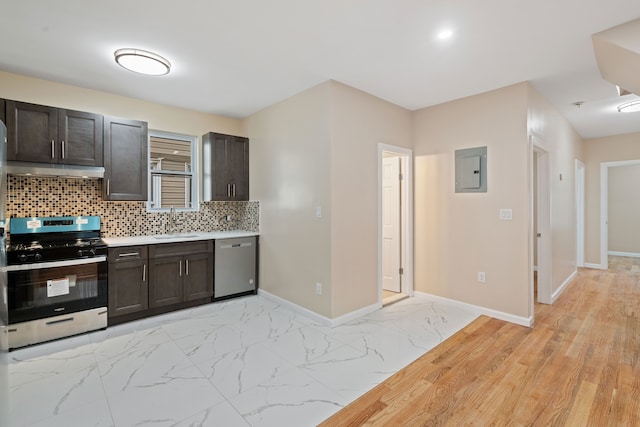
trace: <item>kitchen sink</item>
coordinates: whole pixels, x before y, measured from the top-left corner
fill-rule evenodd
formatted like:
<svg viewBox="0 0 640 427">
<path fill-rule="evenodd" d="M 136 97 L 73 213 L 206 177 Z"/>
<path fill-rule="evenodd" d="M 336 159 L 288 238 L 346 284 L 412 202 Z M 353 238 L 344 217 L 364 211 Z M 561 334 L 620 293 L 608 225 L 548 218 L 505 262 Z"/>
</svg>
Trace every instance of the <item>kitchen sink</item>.
<svg viewBox="0 0 640 427">
<path fill-rule="evenodd" d="M 196 234 L 166 234 L 162 235 L 154 235 L 153 238 L 158 239 L 165 239 L 184 238 L 189 238 L 198 237 L 198 235 Z"/>
</svg>

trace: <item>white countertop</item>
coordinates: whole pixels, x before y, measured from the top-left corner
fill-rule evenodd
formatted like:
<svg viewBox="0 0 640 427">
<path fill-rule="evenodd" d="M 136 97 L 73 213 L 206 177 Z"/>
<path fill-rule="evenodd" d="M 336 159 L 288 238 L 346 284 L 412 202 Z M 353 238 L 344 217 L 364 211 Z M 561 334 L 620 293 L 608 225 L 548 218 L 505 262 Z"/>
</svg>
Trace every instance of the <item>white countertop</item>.
<svg viewBox="0 0 640 427">
<path fill-rule="evenodd" d="M 187 232 L 170 235 L 165 234 L 161 235 L 122 237 L 106 237 L 102 239 L 109 247 L 144 245 L 166 243 L 173 243 L 203 240 L 212 240 L 233 238 L 259 236 L 259 232 L 253 232 L 236 230 L 234 231 L 200 232 Z"/>
</svg>

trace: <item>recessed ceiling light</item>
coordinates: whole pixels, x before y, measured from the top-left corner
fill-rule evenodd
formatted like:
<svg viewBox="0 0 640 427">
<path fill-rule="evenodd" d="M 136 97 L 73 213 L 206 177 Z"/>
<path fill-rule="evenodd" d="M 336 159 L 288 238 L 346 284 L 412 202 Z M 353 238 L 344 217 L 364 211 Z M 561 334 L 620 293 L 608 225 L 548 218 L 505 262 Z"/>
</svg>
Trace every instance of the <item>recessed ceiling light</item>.
<svg viewBox="0 0 640 427">
<path fill-rule="evenodd" d="M 126 48 L 124 49 L 119 49 L 114 52 L 115 60 L 119 65 L 128 70 L 138 73 L 148 75 L 164 75 L 169 73 L 171 66 L 169 61 L 157 54 L 143 50 L 137 49 Z"/>
<path fill-rule="evenodd" d="M 617 107 L 619 113 L 620 112 L 640 112 L 640 99 L 637 99 L 632 101 L 622 104 Z"/>
<path fill-rule="evenodd" d="M 442 40 L 450 39 L 453 35 L 453 30 L 449 29 L 444 29 L 437 33 L 437 39 Z"/>
</svg>

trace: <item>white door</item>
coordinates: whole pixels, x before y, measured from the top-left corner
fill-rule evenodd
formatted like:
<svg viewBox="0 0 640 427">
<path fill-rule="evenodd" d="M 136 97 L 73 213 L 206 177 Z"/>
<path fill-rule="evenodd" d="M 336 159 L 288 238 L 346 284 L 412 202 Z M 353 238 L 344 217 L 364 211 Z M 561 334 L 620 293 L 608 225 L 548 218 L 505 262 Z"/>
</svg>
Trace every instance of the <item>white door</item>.
<svg viewBox="0 0 640 427">
<path fill-rule="evenodd" d="M 397 292 L 401 292 L 400 267 L 401 258 L 400 219 L 400 157 L 388 157 L 383 159 L 382 184 L 382 288 L 390 291 Z"/>
</svg>

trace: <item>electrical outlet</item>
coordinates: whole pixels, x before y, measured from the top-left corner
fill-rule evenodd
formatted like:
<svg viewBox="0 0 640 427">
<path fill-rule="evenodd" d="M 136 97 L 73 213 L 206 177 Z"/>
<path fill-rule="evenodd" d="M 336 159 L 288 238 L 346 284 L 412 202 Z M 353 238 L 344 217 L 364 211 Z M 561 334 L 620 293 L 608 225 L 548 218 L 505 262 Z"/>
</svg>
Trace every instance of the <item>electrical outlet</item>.
<svg viewBox="0 0 640 427">
<path fill-rule="evenodd" d="M 226 215 L 225 218 L 226 221 L 231 221 L 231 215 Z"/>
<path fill-rule="evenodd" d="M 322 295 L 322 284 L 318 282 L 316 284 L 316 294 L 318 295 Z"/>
<path fill-rule="evenodd" d="M 486 279 L 485 272 L 478 272 L 477 279 L 478 282 L 482 283 L 486 283 Z"/>
</svg>

